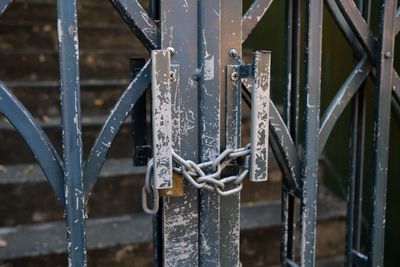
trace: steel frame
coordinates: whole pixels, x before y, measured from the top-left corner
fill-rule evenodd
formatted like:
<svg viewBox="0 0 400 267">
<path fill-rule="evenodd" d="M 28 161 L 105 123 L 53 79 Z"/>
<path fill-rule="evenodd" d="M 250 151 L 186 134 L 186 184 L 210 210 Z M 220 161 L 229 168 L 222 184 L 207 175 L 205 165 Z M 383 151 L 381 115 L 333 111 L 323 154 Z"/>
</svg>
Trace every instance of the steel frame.
<svg viewBox="0 0 400 267">
<path fill-rule="evenodd" d="M 391 103 L 394 116 L 398 118 L 400 102 L 400 78 L 393 67 L 394 39 L 400 28 L 400 11 L 395 0 L 380 0 L 379 29 L 375 36 L 368 26 L 370 5 L 369 0 L 305 0 L 304 91 L 300 91 L 301 67 L 301 1 L 286 0 L 286 53 L 284 114 L 280 115 L 274 103 L 270 101 L 269 114 L 270 145 L 284 175 L 282 186 L 282 205 L 281 260 L 282 266 L 315 266 L 315 236 L 318 170 L 318 159 L 337 120 L 347 106 L 352 105 L 351 159 L 348 183 L 347 210 L 346 266 L 383 266 L 385 206 L 388 161 L 390 113 Z M 246 79 L 234 81 L 227 78 L 241 63 L 241 46 L 272 3 L 272 0 L 256 0 L 242 17 L 242 0 L 150 0 L 151 17 L 136 0 L 110 0 L 126 23 L 148 50 L 175 48 L 177 53 L 171 57 L 171 64 L 177 71 L 177 80 L 172 88 L 173 104 L 172 120 L 177 130 L 172 133 L 173 148 L 183 156 L 196 162 L 210 160 L 226 148 L 240 146 L 241 95 L 247 104 L 251 104 L 251 86 Z M 69 266 L 86 266 L 86 203 L 117 131 L 151 82 L 152 61 L 147 61 L 125 90 L 110 113 L 97 138 L 86 161 L 82 160 L 82 141 L 81 137 L 78 30 L 76 0 L 66 1 L 57 0 L 63 139 L 63 154 L 61 158 L 37 122 L 4 84 L 0 83 L 0 111 L 22 135 L 33 152 L 65 212 Z M 154 218 L 154 266 L 239 266 L 239 208 L 240 193 L 227 197 L 196 189 L 186 182 L 184 186 L 185 195 L 181 198 L 161 198 L 161 211 Z M 354 50 L 356 65 L 323 115 L 320 114 L 322 17 L 324 2 Z M 366 102 L 364 82 L 370 76 L 375 82 L 373 164 L 369 251 L 363 254 L 360 250 L 360 235 Z M 295 240 L 296 214 L 295 203 L 300 200 L 300 262 L 295 264 Z M 299 109 L 303 112 L 304 140 L 299 141 Z M 1 16 L 13 0 L 3 0 L 0 5 Z M 238 167 L 232 166 L 224 175 L 238 173 Z M 300 93 L 305 98 L 304 106 L 299 105 Z M 160 28 L 153 20 L 160 18 Z M 229 52 L 233 49 L 237 50 L 234 56 Z M 299 144 L 303 144 L 300 157 Z"/>
</svg>

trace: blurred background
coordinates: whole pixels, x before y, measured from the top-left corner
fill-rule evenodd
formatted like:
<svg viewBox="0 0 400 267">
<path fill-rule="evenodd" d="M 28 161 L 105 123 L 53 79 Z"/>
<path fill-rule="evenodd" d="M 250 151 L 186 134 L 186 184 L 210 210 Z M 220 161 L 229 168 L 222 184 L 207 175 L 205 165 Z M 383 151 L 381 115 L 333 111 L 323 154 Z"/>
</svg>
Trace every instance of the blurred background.
<svg viewBox="0 0 400 267">
<path fill-rule="evenodd" d="M 6 120 L 1 119 L 0 126 L 0 267 L 67 266 L 65 251 L 65 229 L 63 225 L 63 213 L 33 156 L 21 137 Z M 60 119 L 56 11 L 55 0 L 16 0 L 0 18 L 0 78 L 40 122 L 54 144 L 60 149 Z M 89 266 L 151 266 L 152 259 L 151 228 L 151 218 L 141 211 L 140 193 L 144 180 L 144 168 L 132 165 L 132 123 L 128 117 L 113 144 L 104 167 L 89 203 L 88 212 L 90 219 L 88 225 Z M 83 141 L 86 155 L 107 115 L 131 79 L 130 60 L 137 57 L 148 58 L 147 52 L 119 16 L 109 1 L 89 0 L 78 0 Z M 345 199 L 349 157 L 350 113 L 349 107 L 337 123 L 320 160 L 318 219 L 317 234 L 317 266 L 343 266 L 343 253 L 345 245 Z M 242 194 L 241 259 L 243 266 L 279 266 L 281 174 L 271 153 L 270 181 L 262 185 L 246 182 Z M 252 51 L 263 49 L 272 51 L 272 98 L 278 107 L 282 108 L 284 88 L 284 43 L 285 1 L 274 1 L 267 13 L 244 45 L 244 60 L 249 63 Z M 353 68 L 354 54 L 329 12 L 325 9 L 323 29 L 321 115 Z M 400 231 L 396 228 L 400 226 L 400 194 L 395 193 L 400 187 L 400 125 L 392 118 L 391 129 L 387 205 L 385 266 L 396 266 L 396 254 L 400 240 Z M 363 218 L 367 218 L 370 192 L 372 132 L 372 101 L 374 85 L 369 79 L 366 87 L 367 103 L 366 153 L 365 157 Z M 243 125 L 242 134 L 243 144 L 249 140 L 249 109 L 243 104 Z M 372 1 L 371 28 L 376 31 L 378 14 L 377 1 Z M 368 223 L 363 219 L 363 251 L 368 237 Z M 400 71 L 400 59 L 395 57 L 395 68 Z M 248 0 L 244 1 L 244 11 L 252 3 Z M 13 237 L 6 242 L 1 237 L 7 235 Z M 140 1 L 147 8 L 147 1 Z M 400 49 L 398 41 L 396 52 Z"/>
</svg>

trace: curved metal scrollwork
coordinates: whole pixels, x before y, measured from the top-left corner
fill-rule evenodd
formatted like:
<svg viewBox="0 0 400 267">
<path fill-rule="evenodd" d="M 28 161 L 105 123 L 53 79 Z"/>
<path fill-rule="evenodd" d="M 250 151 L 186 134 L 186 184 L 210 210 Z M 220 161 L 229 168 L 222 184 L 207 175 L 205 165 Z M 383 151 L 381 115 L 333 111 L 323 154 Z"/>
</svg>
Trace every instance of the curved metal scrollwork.
<svg viewBox="0 0 400 267">
<path fill-rule="evenodd" d="M 63 167 L 62 161 L 48 137 L 29 112 L 23 105 L 7 88 L 1 81 L 0 83 L 0 111 L 22 136 L 34 154 L 40 166 L 48 180 L 58 199 L 61 205 L 64 206 L 65 204 L 64 188 Z"/>
<path fill-rule="evenodd" d="M 84 179 L 84 187 L 86 194 L 89 194 L 96 182 L 97 177 L 100 171 L 112 142 L 121 126 L 133 108 L 139 98 L 150 84 L 151 74 L 151 63 L 149 60 L 143 68 L 135 78 L 128 86 L 112 110 L 95 141 L 84 167 L 83 175 Z"/>
</svg>

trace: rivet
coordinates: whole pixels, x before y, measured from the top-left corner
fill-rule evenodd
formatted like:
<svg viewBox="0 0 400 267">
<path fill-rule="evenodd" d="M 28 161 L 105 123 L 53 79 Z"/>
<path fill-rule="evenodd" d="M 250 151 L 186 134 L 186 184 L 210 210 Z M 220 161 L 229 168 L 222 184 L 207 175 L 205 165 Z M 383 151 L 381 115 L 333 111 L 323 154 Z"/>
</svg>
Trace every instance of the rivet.
<svg viewBox="0 0 400 267">
<path fill-rule="evenodd" d="M 386 56 L 384 57 L 388 59 L 391 58 L 392 54 L 391 56 L 391 52 L 386 52 L 384 56 Z"/>
<path fill-rule="evenodd" d="M 229 50 L 229 55 L 234 58 L 238 57 L 238 51 L 236 49 L 232 48 Z"/>
<path fill-rule="evenodd" d="M 171 56 L 175 55 L 176 54 L 176 50 L 172 47 L 169 47 L 165 50 L 169 51 Z"/>
<path fill-rule="evenodd" d="M 231 80 L 234 81 L 240 80 L 239 79 L 239 74 L 236 72 L 232 72 L 231 76 Z"/>
<path fill-rule="evenodd" d="M 193 73 L 192 75 L 192 79 L 196 81 L 199 81 L 201 76 L 201 70 L 197 68 L 196 68 Z"/>
<path fill-rule="evenodd" d="M 176 76 L 175 72 L 171 71 L 170 74 L 170 79 L 171 81 L 175 81 L 176 80 Z"/>
</svg>

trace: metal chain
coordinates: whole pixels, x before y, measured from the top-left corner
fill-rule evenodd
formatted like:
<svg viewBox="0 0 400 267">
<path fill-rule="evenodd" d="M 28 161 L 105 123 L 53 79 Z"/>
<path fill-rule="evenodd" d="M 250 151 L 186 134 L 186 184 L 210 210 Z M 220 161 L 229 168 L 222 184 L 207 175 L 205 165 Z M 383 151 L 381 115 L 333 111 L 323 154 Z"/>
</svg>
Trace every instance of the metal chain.
<svg viewBox="0 0 400 267">
<path fill-rule="evenodd" d="M 243 164 L 247 160 L 240 162 L 238 160 L 248 157 L 251 151 L 250 144 L 248 144 L 244 147 L 236 149 L 227 149 L 213 160 L 197 164 L 190 160 L 186 160 L 173 151 L 172 153 L 173 161 L 177 164 L 172 168 L 175 172 L 181 175 L 191 183 L 196 189 L 204 189 L 215 192 L 222 196 L 228 196 L 240 192 L 243 187 L 243 181 L 249 171 L 247 164 Z M 155 187 L 152 180 L 153 163 L 153 159 L 148 161 L 145 179 L 145 184 L 142 190 L 142 206 L 144 211 L 149 214 L 157 214 L 159 207 L 159 196 L 158 191 Z M 223 170 L 234 162 L 239 165 L 241 162 L 246 168 L 237 175 L 230 176 L 219 179 Z M 149 208 L 147 200 L 151 196 L 153 200 L 152 208 Z"/>
</svg>

